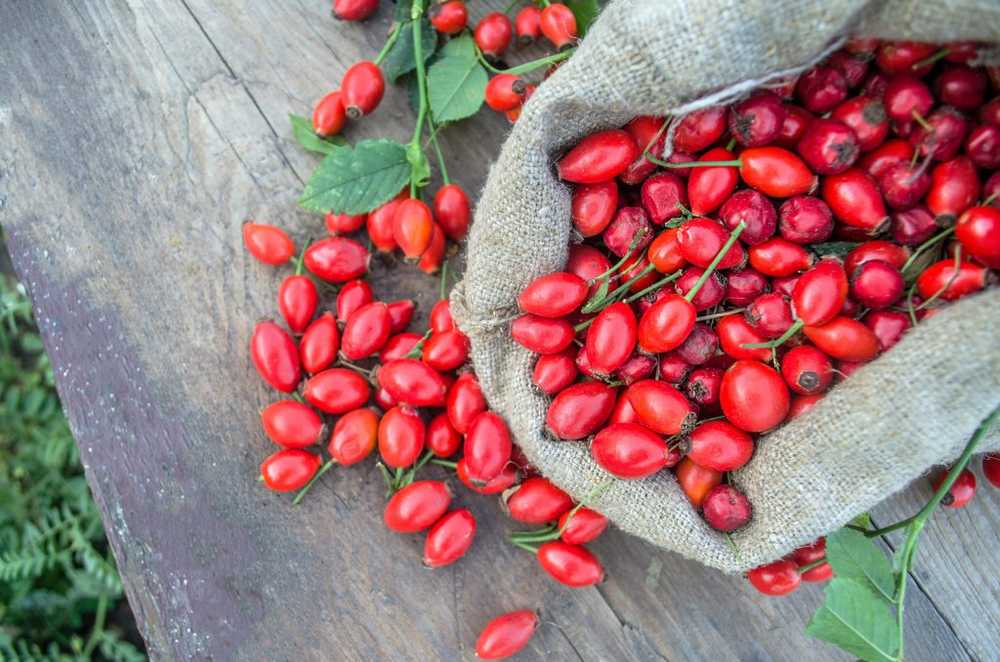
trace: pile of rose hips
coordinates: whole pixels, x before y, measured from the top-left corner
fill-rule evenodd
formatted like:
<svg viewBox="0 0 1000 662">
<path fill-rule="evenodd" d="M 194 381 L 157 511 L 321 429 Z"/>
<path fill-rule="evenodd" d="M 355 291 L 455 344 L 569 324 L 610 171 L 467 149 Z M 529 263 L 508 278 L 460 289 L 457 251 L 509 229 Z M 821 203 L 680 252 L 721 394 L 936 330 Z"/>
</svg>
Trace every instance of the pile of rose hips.
<svg viewBox="0 0 1000 662">
<path fill-rule="evenodd" d="M 369 258 L 366 248 L 352 239 L 335 236 L 308 245 L 298 259 L 293 242 L 281 228 L 250 222 L 243 229 L 245 246 L 258 260 L 273 265 L 295 264 L 295 273 L 285 277 L 278 291 L 278 308 L 287 329 L 270 320 L 257 323 L 250 341 L 252 363 L 266 383 L 286 396 L 260 411 L 264 434 L 280 448 L 260 464 L 261 482 L 276 492 L 298 492 L 294 504 L 335 464 L 351 466 L 372 458 L 375 453 L 391 496 L 383 513 L 387 528 L 400 533 L 426 532 L 423 561 L 430 568 L 455 563 L 472 546 L 477 524 L 469 509 L 451 509 L 452 492 L 445 480 L 416 480 L 418 473 L 428 462 L 451 469 L 465 486 L 479 494 L 501 494 L 505 510 L 514 520 L 533 525 L 555 523 L 547 528 L 513 535 L 514 543 L 535 553 L 541 567 L 557 581 L 572 587 L 590 586 L 604 579 L 603 566 L 583 545 L 602 534 L 608 519 L 578 503 L 535 471 L 512 442 L 506 423 L 488 407 L 474 373 L 467 366 L 469 339 L 453 325 L 448 300 L 441 298 L 429 313 L 429 330 L 423 335 L 406 331 L 415 309 L 413 300 L 377 301 L 365 279 Z M 481 659 L 501 659 L 526 645 L 538 622 L 533 611 L 506 613 L 487 626 L 476 646 Z M 321 291 L 317 282 L 339 286 L 332 310 L 321 311 Z"/>
<path fill-rule="evenodd" d="M 986 288 L 1000 266 L 1000 107 L 998 70 L 971 66 L 977 44 L 937 45 L 858 39 L 797 78 L 758 91 L 732 106 L 708 108 L 674 120 L 642 116 L 620 129 L 600 131 L 584 138 L 557 161 L 558 178 L 573 185 L 571 219 L 583 242 L 571 245 L 566 270 L 537 277 L 517 298 L 521 315 L 510 326 L 513 339 L 536 354 L 533 383 L 551 398 L 545 423 L 553 440 L 588 441 L 594 461 L 618 479 L 638 479 L 672 468 L 678 484 L 711 528 L 728 533 L 745 526 L 752 518 L 752 503 L 725 477 L 751 460 L 757 436 L 810 409 L 830 387 L 896 344 L 908 329 L 940 310 L 940 305 Z M 749 579 L 762 593 L 786 594 L 802 580 L 819 581 L 831 576 L 822 538 L 785 559 L 749 572 Z M 966 469 L 950 492 L 950 507 L 965 505 L 975 488 L 975 476 Z M 993 481 L 998 460 L 993 456 L 983 466 Z M 673 135 L 673 152 L 663 160 L 666 135 Z"/>
</svg>

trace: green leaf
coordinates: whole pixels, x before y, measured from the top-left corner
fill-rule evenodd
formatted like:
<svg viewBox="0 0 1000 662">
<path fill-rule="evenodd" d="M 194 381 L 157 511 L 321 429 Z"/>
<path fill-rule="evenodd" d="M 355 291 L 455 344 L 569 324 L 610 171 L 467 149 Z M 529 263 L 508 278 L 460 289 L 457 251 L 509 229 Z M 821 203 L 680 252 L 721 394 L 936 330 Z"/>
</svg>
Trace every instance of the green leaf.
<svg viewBox="0 0 1000 662">
<path fill-rule="evenodd" d="M 843 577 L 836 577 L 826 586 L 824 603 L 812 617 L 805 632 L 811 636 L 833 644 L 855 656 L 869 662 L 894 662 L 899 649 L 900 632 L 888 604 L 867 586 Z"/>
<path fill-rule="evenodd" d="M 322 138 L 315 133 L 311 122 L 308 118 L 289 113 L 289 119 L 292 125 L 293 135 L 300 146 L 309 151 L 325 154 L 332 153 L 338 146 L 346 145 L 346 140 L 340 136 L 335 136 L 328 138 Z"/>
<path fill-rule="evenodd" d="M 827 537 L 826 556 L 837 577 L 854 580 L 867 584 L 890 602 L 894 600 L 895 590 L 895 580 L 890 563 L 876 543 L 862 533 L 848 528 L 842 528 Z"/>
<path fill-rule="evenodd" d="M 590 27 L 596 19 L 600 12 L 600 6 L 597 0 L 565 0 L 565 4 L 569 7 L 576 19 L 577 29 L 577 33 L 579 37 L 585 36 Z"/>
<path fill-rule="evenodd" d="M 409 180 L 411 169 L 405 146 L 389 140 L 382 139 L 359 142 L 354 149 L 340 148 L 327 156 L 312 175 L 299 201 L 300 205 L 309 211 L 354 214 L 365 213 L 386 202 L 398 193 Z"/>
<path fill-rule="evenodd" d="M 948 242 L 940 242 L 940 243 L 923 252 L 912 261 L 903 272 L 904 279 L 907 285 L 912 284 L 923 271 L 932 264 L 940 259 L 942 254 L 940 249 Z"/>
<path fill-rule="evenodd" d="M 474 115 L 482 106 L 488 76 L 476 57 L 472 38 L 466 35 L 450 41 L 442 51 L 441 56 L 429 69 L 427 79 L 429 105 L 435 122 L 439 124 L 459 120 Z"/>
<path fill-rule="evenodd" d="M 384 74 L 389 80 L 395 82 L 403 75 L 416 69 L 416 61 L 414 57 L 414 49 L 413 32 L 411 23 L 401 24 L 396 28 L 402 31 L 395 43 L 382 62 L 381 67 Z M 425 17 L 421 25 L 421 41 L 422 53 L 425 63 L 434 53 L 437 46 L 437 33 Z"/>
<path fill-rule="evenodd" d="M 397 0 L 394 15 L 394 21 L 401 23 L 406 23 L 411 21 L 412 4 L 412 0 Z"/>
<path fill-rule="evenodd" d="M 814 244 L 812 248 L 816 253 L 822 257 L 832 256 L 842 258 L 854 248 L 859 245 L 857 242 L 828 242 L 826 243 Z"/>
</svg>

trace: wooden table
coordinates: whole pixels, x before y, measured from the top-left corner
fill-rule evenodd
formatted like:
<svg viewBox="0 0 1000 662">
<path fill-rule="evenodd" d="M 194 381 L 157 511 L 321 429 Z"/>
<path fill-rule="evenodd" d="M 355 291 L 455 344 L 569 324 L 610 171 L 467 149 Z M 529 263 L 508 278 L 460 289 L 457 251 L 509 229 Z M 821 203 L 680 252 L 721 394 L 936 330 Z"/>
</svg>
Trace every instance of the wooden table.
<svg viewBox="0 0 1000 662">
<path fill-rule="evenodd" d="M 822 660 L 847 657 L 803 635 L 803 627 L 822 596 L 813 585 L 784 600 L 760 597 L 744 583 L 614 532 L 594 545 L 610 575 L 600 587 L 571 591 L 548 582 L 531 558 L 501 541 L 506 526 L 495 501 L 462 493 L 458 500 L 473 509 L 482 527 L 475 546 L 462 563 L 430 572 L 419 564 L 421 538 L 393 535 L 381 525 L 382 483 L 375 469 L 334 470 L 300 507 L 257 486 L 257 464 L 271 449 L 260 429 L 256 412 L 275 397 L 255 375 L 245 348 L 254 321 L 275 315 L 274 296 L 281 272 L 256 264 L 241 248 L 241 224 L 249 217 L 291 228 L 298 239 L 319 232 L 319 220 L 296 209 L 295 198 L 315 161 L 292 142 L 286 113 L 307 111 L 354 60 L 373 57 L 389 24 L 391 6 L 363 26 L 336 23 L 323 0 L 90 0 L 1 0 L 0 13 L 0 214 L 19 275 L 29 288 L 65 405 L 141 630 L 154 658 L 193 660 L 470 660 L 477 631 L 494 615 L 513 608 L 542 607 L 544 624 L 521 660 Z M 940 514 L 926 532 L 908 600 L 908 651 L 912 660 L 996 659 L 1000 644 L 1000 498 L 986 488 L 968 509 Z M 506 130 L 502 117 L 486 113 L 443 134 L 456 179 L 476 191 Z M 372 280 L 381 296 L 414 296 L 427 311 L 437 284 L 408 265 L 379 262 Z M 373 119 L 350 129 L 351 138 L 380 135 L 406 140 L 412 120 L 403 91 L 393 88 Z M 876 520 L 884 523 L 913 512 L 930 493 L 922 483 L 878 508 Z M 475 18 L 505 2 L 473 2 Z"/>
</svg>

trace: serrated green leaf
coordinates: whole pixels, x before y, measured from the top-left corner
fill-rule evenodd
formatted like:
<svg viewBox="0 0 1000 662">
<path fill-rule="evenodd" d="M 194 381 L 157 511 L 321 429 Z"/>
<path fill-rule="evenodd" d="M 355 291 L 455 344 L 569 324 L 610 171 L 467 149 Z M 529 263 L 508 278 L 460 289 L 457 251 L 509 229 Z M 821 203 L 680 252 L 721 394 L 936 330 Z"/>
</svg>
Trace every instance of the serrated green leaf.
<svg viewBox="0 0 1000 662">
<path fill-rule="evenodd" d="M 396 22 L 405 23 L 411 21 L 412 4 L 412 0 L 396 0 L 396 7 L 394 13 L 394 19 Z"/>
<path fill-rule="evenodd" d="M 565 4 L 569 7 L 576 19 L 577 29 L 577 33 L 579 37 L 585 36 L 590 27 L 596 19 L 600 12 L 600 6 L 598 0 L 565 0 Z"/>
<path fill-rule="evenodd" d="M 867 662 L 893 662 L 899 649 L 900 632 L 888 604 L 866 585 L 843 577 L 836 577 L 826 586 L 824 603 L 811 618 L 806 630 L 809 635 L 833 644 Z"/>
<path fill-rule="evenodd" d="M 329 154 L 340 146 L 346 145 L 346 140 L 340 136 L 325 138 L 316 135 L 313 129 L 312 123 L 308 118 L 289 113 L 289 119 L 292 125 L 293 135 L 300 146 L 309 151 L 325 154 Z"/>
<path fill-rule="evenodd" d="M 415 75 L 411 74 L 405 77 L 405 83 L 409 104 L 412 111 L 416 115 L 419 111 L 419 92 L 418 83 Z"/>
<path fill-rule="evenodd" d="M 827 536 L 826 549 L 826 556 L 834 571 L 835 576 L 854 580 L 869 585 L 887 600 L 893 601 L 895 593 L 895 580 L 889 560 L 873 540 L 853 529 L 843 528 Z"/>
<path fill-rule="evenodd" d="M 429 68 L 427 79 L 429 105 L 435 122 L 440 124 L 459 120 L 474 115 L 482 106 L 488 76 L 476 57 L 472 41 L 468 34 L 459 38 L 451 40 L 442 51 L 441 57 Z"/>
<path fill-rule="evenodd" d="M 383 139 L 363 141 L 354 148 L 339 148 L 325 158 L 311 176 L 299 201 L 300 205 L 309 211 L 354 214 L 366 213 L 395 196 L 409 180 L 411 168 L 405 147 L 393 141 Z"/>
<path fill-rule="evenodd" d="M 401 24 L 397 29 L 401 30 L 399 37 L 382 62 L 381 67 L 384 74 L 389 80 L 395 82 L 403 75 L 416 69 L 416 61 L 414 57 L 414 49 L 413 32 L 411 23 Z M 425 17 L 421 24 L 421 43 L 422 53 L 425 63 L 434 53 L 437 46 L 437 33 Z"/>
<path fill-rule="evenodd" d="M 827 242 L 812 245 L 812 247 L 815 252 L 822 257 L 831 256 L 842 258 L 854 248 L 859 245 L 857 242 Z"/>
<path fill-rule="evenodd" d="M 917 256 L 907 267 L 903 272 L 904 281 L 908 285 L 916 281 L 917 277 L 931 265 L 941 259 L 941 248 L 947 243 L 942 241 L 939 245 L 934 246 Z"/>
</svg>

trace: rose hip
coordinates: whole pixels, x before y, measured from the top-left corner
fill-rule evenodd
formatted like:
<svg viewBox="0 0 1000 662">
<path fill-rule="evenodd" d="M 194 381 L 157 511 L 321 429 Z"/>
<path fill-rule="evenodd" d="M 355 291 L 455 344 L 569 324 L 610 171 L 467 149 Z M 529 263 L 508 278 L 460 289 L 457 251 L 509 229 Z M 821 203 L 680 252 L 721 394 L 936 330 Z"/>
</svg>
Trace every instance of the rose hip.
<svg viewBox="0 0 1000 662">
<path fill-rule="evenodd" d="M 261 418 L 265 434 L 275 443 L 286 448 L 305 448 L 317 443 L 323 431 L 323 421 L 317 413 L 306 405 L 293 400 L 281 400 L 270 405 L 261 411 Z"/>
<path fill-rule="evenodd" d="M 391 322 L 387 305 L 381 302 L 373 302 L 363 306 L 351 314 L 344 328 L 341 340 L 341 351 L 346 358 L 353 361 L 365 358 L 378 352 L 385 344 L 389 337 L 391 329 Z"/>
<path fill-rule="evenodd" d="M 483 660 L 501 660 L 513 656 L 524 648 L 533 635 L 538 626 L 539 622 L 537 615 L 532 610 L 522 610 L 504 614 L 490 621 L 482 631 L 477 640 L 475 648 L 476 657 Z"/>
<path fill-rule="evenodd" d="M 770 360 L 770 350 L 762 347 L 744 347 L 748 345 L 764 343 L 768 340 L 749 324 L 743 315 L 733 314 L 721 318 L 717 323 L 715 329 L 720 341 L 720 346 L 724 353 L 734 359 L 751 359 L 765 361 Z"/>
<path fill-rule="evenodd" d="M 533 477 L 527 479 L 518 486 L 513 488 L 504 494 L 503 498 L 507 512 L 511 518 L 517 521 L 529 524 L 543 524 L 557 520 L 574 506 L 573 501 L 568 495 L 548 480 L 542 477 Z"/>
<path fill-rule="evenodd" d="M 456 328 L 442 333 L 434 333 L 426 340 L 422 352 L 422 358 L 424 362 L 439 372 L 448 372 L 456 369 L 465 364 L 468 359 L 470 348 L 469 338 Z"/>
<path fill-rule="evenodd" d="M 454 241 L 460 241 L 466 236 L 471 220 L 471 211 L 468 196 L 462 187 L 453 183 L 441 187 L 435 194 L 433 202 L 433 215 L 440 227 L 448 238 Z"/>
<path fill-rule="evenodd" d="M 563 542 L 574 545 L 582 545 L 592 541 L 601 535 L 608 525 L 608 519 L 603 515 L 589 508 L 582 507 L 569 511 L 561 516 L 557 525 L 560 532 L 560 538 Z"/>
<path fill-rule="evenodd" d="M 579 186 L 573 191 L 571 206 L 571 217 L 575 227 L 583 237 L 590 237 L 598 235 L 605 230 L 613 218 L 618 207 L 619 196 L 618 183 L 613 179 L 588 185 Z"/>
<path fill-rule="evenodd" d="M 312 244 L 306 249 L 304 257 L 304 265 L 311 272 L 320 278 L 329 282 L 340 283 L 359 278 L 367 272 L 370 256 L 367 249 L 355 240 L 344 237 L 328 237 Z"/>
<path fill-rule="evenodd" d="M 425 566 L 433 568 L 449 565 L 453 563 L 463 556 L 472 544 L 476 531 L 476 520 L 468 509 L 459 509 L 450 512 L 443 516 L 430 530 L 425 540 L 423 562 Z"/>
<path fill-rule="evenodd" d="M 721 484 L 711 489 L 706 495 L 702 503 L 702 513 L 710 527 L 716 530 L 728 533 L 736 530 L 746 525 L 752 517 L 752 509 L 749 499 L 741 492 L 731 485 Z"/>
<path fill-rule="evenodd" d="M 298 352 L 293 339 L 287 332 L 272 321 L 264 321 L 256 325 L 250 341 L 251 358 L 258 373 L 268 384 L 277 390 L 288 393 L 294 391 L 301 379 L 301 371 Z"/>
<path fill-rule="evenodd" d="M 533 315 L 525 315 L 515 319 L 511 326 L 511 334 L 515 341 L 536 354 L 552 354 L 561 352 L 571 344 L 575 336 L 575 332 L 572 325 L 566 319 L 552 319 L 540 317 Z"/>
<path fill-rule="evenodd" d="M 767 276 L 776 277 L 788 276 L 807 269 L 813 264 L 814 258 L 810 252 L 801 246 L 782 238 L 773 238 L 751 247 L 748 251 L 750 265 L 759 272 Z"/>
<path fill-rule="evenodd" d="M 810 196 L 796 196 L 785 201 L 779 209 L 778 214 L 779 218 L 778 227 L 781 236 L 788 241 L 803 245 L 823 242 L 831 237 L 834 227 L 833 216 L 829 207 L 821 199 Z"/>
<path fill-rule="evenodd" d="M 327 312 L 312 322 L 306 329 L 299 343 L 299 354 L 302 367 L 308 374 L 314 374 L 323 370 L 332 365 L 339 350 L 339 330 L 332 313 Z"/>
<path fill-rule="evenodd" d="M 379 423 L 379 417 L 369 408 L 360 408 L 347 413 L 338 420 L 334 428 L 328 444 L 327 449 L 333 459 L 338 463 L 344 466 L 349 466 L 360 462 L 368 457 L 376 448 Z"/>
<path fill-rule="evenodd" d="M 313 131 L 320 137 L 329 137 L 340 133 L 347 119 L 340 91 L 336 90 L 325 95 L 315 106 L 312 117 Z"/>
<path fill-rule="evenodd" d="M 247 249 L 256 259 L 264 263 L 277 266 L 286 263 L 291 258 L 295 251 L 294 245 L 286 232 L 274 226 L 250 222 L 243 224 L 242 230 L 244 242 Z"/>
<path fill-rule="evenodd" d="M 888 135 L 890 128 L 884 107 L 881 101 L 867 96 L 859 96 L 848 100 L 837 107 L 831 114 L 831 119 L 839 121 L 850 127 L 856 138 L 861 152 L 869 152 L 883 143 Z"/>
<path fill-rule="evenodd" d="M 687 432 L 694 426 L 697 416 L 692 405 L 679 390 L 669 384 L 655 380 L 642 380 L 629 386 L 626 392 L 630 403 L 644 425 L 654 432 L 665 435 L 673 435 Z"/>
<path fill-rule="evenodd" d="M 584 547 L 575 545 L 570 545 L 561 541 L 551 541 L 544 544 L 538 549 L 537 556 L 539 563 L 548 574 L 559 583 L 572 588 L 580 588 L 597 584 L 604 580 L 604 570 L 597 558 Z"/>
<path fill-rule="evenodd" d="M 980 71 L 961 65 L 946 67 L 936 78 L 934 84 L 935 93 L 942 103 L 952 106 L 961 110 L 972 111 L 983 105 L 988 84 L 986 76 Z"/>
<path fill-rule="evenodd" d="M 573 183 L 584 184 L 593 184 L 615 178 L 625 170 L 641 151 L 630 134 L 621 129 L 611 129 L 591 134 L 583 139 L 558 161 L 557 168 L 560 179 Z"/>
<path fill-rule="evenodd" d="M 384 509 L 384 522 L 389 529 L 398 533 L 417 533 L 430 527 L 444 515 L 450 504 L 452 495 L 447 485 L 443 481 L 425 480 L 415 482 L 397 491 L 391 498 Z"/>
<path fill-rule="evenodd" d="M 742 221 L 746 226 L 740 236 L 740 241 L 748 245 L 755 245 L 768 239 L 774 234 L 777 227 L 777 215 L 772 202 L 758 191 L 751 189 L 745 189 L 736 192 L 728 198 L 719 211 L 719 218 L 724 226 L 730 231 L 734 230 Z M 725 269 L 730 267 L 720 263 L 719 268 Z"/>
<path fill-rule="evenodd" d="M 797 566 L 793 561 L 783 559 L 752 569 L 747 574 L 747 578 L 758 591 L 766 595 L 775 596 L 782 596 L 791 593 L 800 585 L 801 579 Z"/>
<path fill-rule="evenodd" d="M 872 330 L 878 341 L 881 351 L 886 351 L 896 344 L 910 327 L 911 323 L 909 316 L 902 311 L 886 310 L 875 310 L 866 314 L 862 321 Z"/>
<path fill-rule="evenodd" d="M 976 169 L 971 160 L 966 157 L 960 157 L 943 162 L 933 168 L 931 178 L 931 187 L 925 200 L 926 207 L 937 217 L 956 218 L 966 210 L 974 205 L 980 191 L 980 183 Z"/>
<path fill-rule="evenodd" d="M 848 90 L 848 84 L 843 74 L 836 69 L 828 66 L 819 66 L 805 73 L 799 78 L 796 89 L 797 96 L 808 111 L 820 114 L 831 110 L 847 98 Z"/>
<path fill-rule="evenodd" d="M 628 479 L 637 479 L 649 476 L 666 467 L 668 459 L 668 448 L 663 439 L 645 427 L 635 423 L 614 423 L 600 430 L 591 442 L 590 451 L 596 463 L 617 478 Z"/>
<path fill-rule="evenodd" d="M 874 260 L 863 263 L 854 273 L 851 279 L 850 291 L 851 297 L 857 301 L 863 306 L 875 310 L 889 307 L 893 304 L 902 296 L 904 288 L 904 280 L 899 270 L 886 262 L 879 260 Z"/>
<path fill-rule="evenodd" d="M 696 464 L 688 458 L 684 458 L 676 467 L 675 476 L 680 487 L 695 508 L 700 508 L 708 493 L 722 481 L 723 473 L 712 469 L 702 467 Z"/>
<path fill-rule="evenodd" d="M 973 163 L 980 168 L 988 170 L 995 170 L 1000 168 L 1000 126 L 994 125 L 980 125 L 970 132 L 964 142 L 964 151 Z"/>
<path fill-rule="evenodd" d="M 685 386 L 685 393 L 689 400 L 704 409 L 714 409 L 718 403 L 718 399 L 723 374 L 723 370 L 717 368 L 701 367 L 692 371 Z"/>
<path fill-rule="evenodd" d="M 727 278 L 725 300 L 735 306 L 745 306 L 755 299 L 767 288 L 767 279 L 753 268 L 748 267 L 738 270 L 730 271 Z"/>
<path fill-rule="evenodd" d="M 600 382 L 592 381 L 572 385 L 560 391 L 549 405 L 546 416 L 546 428 L 555 438 L 569 440 L 582 439 L 596 432 L 607 419 L 615 403 L 615 389 Z"/>
<path fill-rule="evenodd" d="M 500 473 L 511 457 L 512 445 L 509 430 L 502 418 L 493 412 L 485 411 L 476 416 L 468 427 L 464 444 L 464 458 L 469 479 L 474 483 L 484 485 Z"/>
<path fill-rule="evenodd" d="M 865 155 L 858 164 L 860 169 L 877 180 L 885 170 L 897 163 L 903 162 L 909 163 L 913 156 L 914 151 L 913 147 L 907 140 L 895 139 L 884 143 L 873 151 Z"/>
<path fill-rule="evenodd" d="M 716 271 L 707 280 L 691 301 L 694 311 L 699 312 L 713 307 L 719 304 L 725 296 L 726 290 L 725 282 L 720 273 Z M 688 267 L 675 283 L 676 291 L 680 294 L 685 295 L 689 292 L 704 273 L 703 269 L 696 267 Z M 674 297 L 674 302 L 668 306 L 681 306 L 675 300 L 681 297 Z M 679 333 L 683 331 L 683 327 L 679 327 L 675 330 Z"/>
<path fill-rule="evenodd" d="M 774 141 L 780 133 L 785 114 L 785 109 L 780 98 L 769 92 L 758 92 L 747 99 L 732 106 L 729 111 L 728 124 L 730 132 L 735 140 L 746 148 L 765 145 Z"/>
<path fill-rule="evenodd" d="M 809 126 L 797 147 L 797 151 L 814 172 L 825 175 L 839 174 L 845 171 L 854 164 L 860 153 L 860 144 L 855 133 L 846 123 L 833 119 L 816 118 Z"/>
<path fill-rule="evenodd" d="M 621 207 L 616 214 L 611 222 L 604 231 L 602 237 L 605 246 L 615 255 L 619 257 L 625 256 L 633 245 L 636 253 L 643 251 L 653 241 L 653 233 L 644 210 L 640 207 Z"/>
<path fill-rule="evenodd" d="M 872 360 L 879 352 L 879 341 L 869 328 L 859 321 L 846 317 L 840 316 L 820 326 L 805 326 L 804 331 L 805 336 L 822 351 L 831 357 L 843 361 L 860 362 Z"/>
<path fill-rule="evenodd" d="M 977 485 L 975 474 L 967 468 L 962 470 L 941 501 L 941 505 L 954 509 L 963 508 L 974 497 Z M 935 492 L 942 486 L 947 475 L 948 470 L 940 470 L 931 480 L 931 487 Z"/>
<path fill-rule="evenodd" d="M 486 56 L 494 60 L 500 58 L 508 47 L 512 38 L 513 27 L 509 18 L 503 12 L 492 12 L 483 17 L 476 25 L 473 34 L 475 43 Z"/>
<path fill-rule="evenodd" d="M 395 401 L 415 407 L 439 407 L 444 405 L 447 388 L 445 381 L 437 371 L 416 359 L 403 358 L 382 365 L 378 370 L 377 377 L 379 383 Z"/>
<path fill-rule="evenodd" d="M 342 78 L 341 87 L 341 97 L 347 116 L 352 119 L 357 119 L 374 111 L 379 104 L 384 94 L 385 84 L 382 72 L 376 64 L 370 61 L 361 61 L 349 67 Z"/>
<path fill-rule="evenodd" d="M 979 206 L 968 209 L 959 218 L 956 224 L 955 236 L 961 244 L 964 251 L 986 266 L 996 269 L 1000 269 L 1000 211 L 994 207 Z"/>
<path fill-rule="evenodd" d="M 715 420 L 699 424 L 690 434 L 687 456 L 694 463 L 704 468 L 722 472 L 733 471 L 745 465 L 750 459 L 754 450 L 753 439 L 746 433 L 724 420 Z"/>
<path fill-rule="evenodd" d="M 764 293 L 751 302 L 744 313 L 744 317 L 750 326 L 765 338 L 776 338 L 784 334 L 793 323 L 792 312 L 788 299 L 779 293 Z"/>
<path fill-rule="evenodd" d="M 828 388 L 833 378 L 833 364 L 825 354 L 814 347 L 806 345 L 802 345 L 789 350 L 781 359 L 781 374 L 792 391 L 801 395 L 807 395 L 823 392 Z"/>
<path fill-rule="evenodd" d="M 672 172 L 661 172 L 648 177 L 641 185 L 641 203 L 648 216 L 649 220 L 654 224 L 661 225 L 667 221 L 681 215 L 681 206 L 686 206 L 688 202 L 686 185 L 680 176 Z"/>
<path fill-rule="evenodd" d="M 559 50 L 566 48 L 577 36 L 577 29 L 575 15 L 565 4 L 553 2 L 542 9 L 539 19 L 539 24 L 542 34 Z"/>
<path fill-rule="evenodd" d="M 318 455 L 299 449 L 284 449 L 274 453 L 264 460 L 260 467 L 260 474 L 266 487 L 277 492 L 288 492 L 300 490 L 314 476 L 322 461 Z"/>
<path fill-rule="evenodd" d="M 407 405 L 397 405 L 386 412 L 379 422 L 377 433 L 378 449 L 384 463 L 391 468 L 403 468 L 411 466 L 416 462 L 424 448 L 426 437 L 426 427 L 418 412 Z"/>
<path fill-rule="evenodd" d="M 935 297 L 945 301 L 952 301 L 980 290 L 984 288 L 989 277 L 989 269 L 969 262 L 962 262 L 956 270 L 955 260 L 950 258 L 934 263 L 921 273 L 917 280 L 917 291 L 924 300 Z"/>
<path fill-rule="evenodd" d="M 528 5 L 521 8 L 518 12 L 515 17 L 514 25 L 519 44 L 523 45 L 527 45 L 538 39 L 541 34 L 540 23 L 541 9 L 533 5 Z"/>
<path fill-rule="evenodd" d="M 700 152 L 720 138 L 726 129 L 726 110 L 722 107 L 712 107 L 692 112 L 684 117 L 677 125 L 674 137 L 674 149 L 692 154 Z"/>
<path fill-rule="evenodd" d="M 433 5 L 429 11 L 431 23 L 439 33 L 452 35 L 457 34 L 465 28 L 468 20 L 468 12 L 464 0 L 449 0 L 442 3 Z"/>
<path fill-rule="evenodd" d="M 785 382 L 775 370 L 757 361 L 739 360 L 728 369 L 723 378 L 720 393 L 720 402 L 723 412 L 729 421 L 737 427 L 747 432 L 762 432 L 775 427 L 784 419 L 787 414 L 790 402 L 789 392 Z"/>
</svg>

